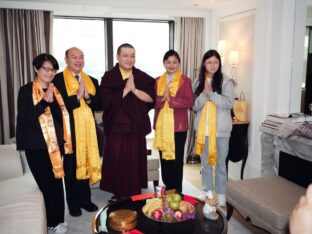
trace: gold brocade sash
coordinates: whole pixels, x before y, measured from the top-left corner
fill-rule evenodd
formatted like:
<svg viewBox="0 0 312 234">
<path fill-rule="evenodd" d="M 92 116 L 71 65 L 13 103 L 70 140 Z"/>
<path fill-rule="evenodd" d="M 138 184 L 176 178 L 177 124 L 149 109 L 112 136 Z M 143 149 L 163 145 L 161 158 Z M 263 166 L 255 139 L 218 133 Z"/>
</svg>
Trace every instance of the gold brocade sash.
<svg viewBox="0 0 312 234">
<path fill-rule="evenodd" d="M 76 159 L 77 163 L 76 174 L 76 178 L 79 180 L 90 179 L 90 183 L 94 184 L 101 179 L 101 163 L 99 153 L 96 131 L 95 122 L 94 117 L 92 111 L 88 105 L 85 101 L 84 98 L 80 98 L 80 107 L 73 110 L 75 131 L 76 143 Z M 76 95 L 79 85 L 78 81 L 68 67 L 63 72 L 66 89 L 69 96 Z M 88 93 L 94 96 L 96 92 L 95 87 L 90 77 L 86 73 L 80 72 L 81 76 L 87 89 Z"/>
<path fill-rule="evenodd" d="M 217 160 L 217 153 L 216 132 L 216 128 L 217 124 L 216 119 L 216 105 L 211 101 L 207 101 L 209 102 L 206 102 L 201 113 L 196 140 L 196 144 L 195 151 L 197 155 L 201 155 L 203 151 L 205 143 L 206 131 L 206 114 L 207 108 L 209 108 L 208 119 L 208 133 L 209 131 L 208 140 L 208 164 L 214 167 L 216 166 Z"/>
<path fill-rule="evenodd" d="M 40 125 L 45 141 L 47 145 L 49 155 L 52 166 L 53 171 L 55 178 L 62 178 L 64 175 L 63 165 L 60 151 L 55 130 L 54 123 L 51 111 L 49 106 L 45 108 L 45 112 L 38 117 Z M 62 112 L 63 126 L 63 135 L 65 143 L 64 142 L 65 153 L 70 154 L 73 152 L 70 128 L 70 124 L 69 115 L 65 106 L 62 98 L 55 86 L 53 92 L 58 104 L 60 107 Z M 44 95 L 44 92 L 41 87 L 37 79 L 34 79 L 32 87 L 32 95 L 34 106 L 41 101 Z"/>
<path fill-rule="evenodd" d="M 166 160 L 175 160 L 175 153 L 174 130 L 174 109 L 170 108 L 167 100 L 166 100 L 163 108 L 159 112 L 156 124 L 155 131 L 154 143 L 154 147 L 162 151 L 162 158 Z M 171 96 L 175 97 L 179 87 L 181 78 L 181 72 L 176 72 L 174 77 L 169 87 L 170 95 Z M 157 96 L 162 96 L 164 95 L 167 83 L 167 73 L 164 73 L 159 79 L 157 85 Z"/>
</svg>

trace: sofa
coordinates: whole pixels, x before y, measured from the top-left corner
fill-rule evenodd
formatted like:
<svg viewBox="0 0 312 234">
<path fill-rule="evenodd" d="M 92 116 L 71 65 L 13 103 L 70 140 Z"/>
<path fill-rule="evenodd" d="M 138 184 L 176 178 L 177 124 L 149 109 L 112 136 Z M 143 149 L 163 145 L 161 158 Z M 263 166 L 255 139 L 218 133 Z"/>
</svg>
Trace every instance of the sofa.
<svg viewBox="0 0 312 234">
<path fill-rule="evenodd" d="M 26 234 L 47 234 L 46 214 L 43 196 L 36 183 L 28 167 L 28 165 L 24 155 L 18 152 L 15 145 L 0 145 L 0 225 L 0 233 L 11 234 L 21 233 Z"/>
</svg>

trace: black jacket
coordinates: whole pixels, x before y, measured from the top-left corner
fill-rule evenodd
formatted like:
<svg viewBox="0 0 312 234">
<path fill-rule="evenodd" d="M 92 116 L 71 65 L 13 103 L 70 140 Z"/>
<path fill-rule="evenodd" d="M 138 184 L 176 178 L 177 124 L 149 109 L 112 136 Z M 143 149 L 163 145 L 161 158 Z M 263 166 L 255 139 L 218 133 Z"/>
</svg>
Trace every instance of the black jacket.
<svg viewBox="0 0 312 234">
<path fill-rule="evenodd" d="M 20 88 L 18 95 L 18 112 L 17 116 L 16 137 L 16 144 L 18 150 L 38 150 L 47 149 L 47 147 L 40 125 L 38 117 L 44 112 L 46 107 L 50 106 L 52 114 L 57 137 L 60 149 L 64 143 L 63 137 L 62 120 L 62 115 L 61 110 L 55 98 L 53 103 L 48 103 L 43 99 L 36 105 L 34 105 L 32 95 L 32 82 L 31 82 Z"/>
<path fill-rule="evenodd" d="M 64 80 L 63 72 L 59 72 L 61 73 L 56 74 L 52 82 L 53 82 L 55 86 L 56 86 L 60 93 L 63 98 L 65 105 L 69 113 L 70 117 L 71 132 L 73 145 L 73 146 L 75 150 L 75 130 L 74 123 L 73 110 L 79 107 L 80 107 L 80 103 L 77 98 L 77 95 L 68 96 Z M 98 81 L 94 78 L 90 76 L 91 79 L 96 89 L 96 93 L 95 96 L 89 94 L 91 102 L 88 104 L 92 111 L 92 112 L 97 111 L 101 111 L 102 107 L 100 99 L 98 94 L 99 92 L 99 86 Z"/>
</svg>

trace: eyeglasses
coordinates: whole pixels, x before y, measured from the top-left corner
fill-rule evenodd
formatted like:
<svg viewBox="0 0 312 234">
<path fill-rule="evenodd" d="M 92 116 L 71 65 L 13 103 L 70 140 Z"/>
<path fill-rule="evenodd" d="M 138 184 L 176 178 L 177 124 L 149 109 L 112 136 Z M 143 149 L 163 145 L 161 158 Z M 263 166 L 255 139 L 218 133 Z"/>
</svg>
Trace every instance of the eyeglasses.
<svg viewBox="0 0 312 234">
<path fill-rule="evenodd" d="M 42 66 L 41 68 L 43 68 L 45 72 L 50 72 L 55 73 L 58 71 L 56 69 L 52 68 L 50 68 Z"/>
</svg>

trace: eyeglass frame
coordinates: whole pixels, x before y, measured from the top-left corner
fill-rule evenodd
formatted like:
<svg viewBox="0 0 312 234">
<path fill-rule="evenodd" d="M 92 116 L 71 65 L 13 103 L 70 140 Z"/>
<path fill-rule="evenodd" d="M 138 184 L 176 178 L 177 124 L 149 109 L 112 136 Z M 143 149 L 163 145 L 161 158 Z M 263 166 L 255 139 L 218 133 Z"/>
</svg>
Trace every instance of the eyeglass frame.
<svg viewBox="0 0 312 234">
<path fill-rule="evenodd" d="M 42 69 L 46 72 L 50 72 L 55 73 L 57 72 L 57 69 L 45 67 L 46 66 L 42 66 L 39 68 L 44 68 Z"/>
</svg>

